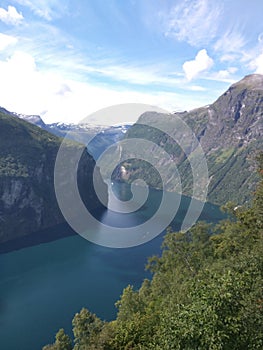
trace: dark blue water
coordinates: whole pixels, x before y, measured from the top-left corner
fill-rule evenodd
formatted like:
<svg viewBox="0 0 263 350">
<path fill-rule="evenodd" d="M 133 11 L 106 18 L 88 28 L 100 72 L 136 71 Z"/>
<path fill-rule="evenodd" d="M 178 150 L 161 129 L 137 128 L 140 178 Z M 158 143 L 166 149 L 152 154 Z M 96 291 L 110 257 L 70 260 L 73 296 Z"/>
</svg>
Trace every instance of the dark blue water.
<svg viewBox="0 0 263 350">
<path fill-rule="evenodd" d="M 37 350 L 47 343 L 53 342 L 54 336 L 58 329 L 63 327 L 67 332 L 71 332 L 71 321 L 75 313 L 79 311 L 82 307 L 86 307 L 103 319 L 110 320 L 116 316 L 116 310 L 114 304 L 118 299 L 124 287 L 131 284 L 138 288 L 144 278 L 151 276 L 144 269 L 148 257 L 154 254 L 159 254 L 164 232 L 150 242 L 133 248 L 119 249 L 106 248 L 90 243 L 81 237 L 77 235 L 25 248 L 0 255 L 0 340 L 2 349 L 11 350 Z M 153 212 L 160 196 L 159 191 L 151 191 L 153 208 L 148 205 L 134 217 L 130 214 L 123 216 L 108 212 L 104 217 L 107 222 L 118 222 L 118 226 L 122 227 L 127 220 L 140 222 Z M 205 204 L 201 219 L 215 222 L 223 216 L 215 205 Z M 173 223 L 174 228 L 179 225 L 189 204 L 189 198 L 183 197 L 180 208 Z M 120 185 L 122 193 L 126 191 L 125 185 Z"/>
</svg>

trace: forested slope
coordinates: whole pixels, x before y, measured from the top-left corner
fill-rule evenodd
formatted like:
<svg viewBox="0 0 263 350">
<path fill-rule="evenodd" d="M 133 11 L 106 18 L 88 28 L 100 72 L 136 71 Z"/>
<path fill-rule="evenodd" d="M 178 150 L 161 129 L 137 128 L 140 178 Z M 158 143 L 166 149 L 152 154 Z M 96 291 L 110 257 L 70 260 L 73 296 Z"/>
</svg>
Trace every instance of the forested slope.
<svg viewBox="0 0 263 350">
<path fill-rule="evenodd" d="M 56 225 L 65 221 L 60 211 L 56 198 L 54 186 L 54 169 L 57 155 L 62 139 L 34 125 L 5 112 L 0 110 L 0 243 L 6 242 Z M 95 193 L 93 186 L 93 171 L 96 165 L 94 159 L 86 151 L 84 146 L 78 143 L 68 140 L 67 145 L 68 156 L 65 161 L 70 161 L 70 154 L 74 153 L 78 149 L 84 149 L 77 169 L 79 189 L 85 204 L 90 210 L 99 208 L 103 208 Z M 98 171 L 98 181 L 101 180 L 101 186 L 107 197 L 107 187 L 102 180 Z M 67 168 L 65 167 L 65 178 L 68 178 Z"/>
</svg>

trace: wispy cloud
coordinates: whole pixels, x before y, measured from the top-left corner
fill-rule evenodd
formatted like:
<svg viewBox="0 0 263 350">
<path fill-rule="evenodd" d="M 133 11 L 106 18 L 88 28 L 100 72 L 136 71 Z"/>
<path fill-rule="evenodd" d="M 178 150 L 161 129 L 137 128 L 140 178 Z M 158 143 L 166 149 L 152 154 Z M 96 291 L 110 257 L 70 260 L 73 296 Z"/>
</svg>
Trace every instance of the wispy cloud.
<svg viewBox="0 0 263 350">
<path fill-rule="evenodd" d="M 94 73 L 99 75 L 103 75 L 104 77 L 108 77 L 116 81 L 125 81 L 126 83 L 140 85 L 160 84 L 169 85 L 176 85 L 182 82 L 182 79 L 169 76 L 162 69 L 161 65 L 150 66 L 152 65 L 141 66 L 119 63 L 111 64 L 110 61 L 108 65 L 104 59 L 101 63 L 97 62 L 92 65 L 84 65 L 79 67 L 82 69 L 90 73 Z"/>
<path fill-rule="evenodd" d="M 185 0 L 177 5 L 178 6 L 173 7 L 169 14 L 164 15 L 167 28 L 166 27 L 165 35 L 175 37 L 177 40 L 186 42 L 193 46 L 197 46 L 206 44 L 212 40 L 216 35 L 219 21 L 222 9 L 218 2 L 212 2 L 208 0 Z"/>
<path fill-rule="evenodd" d="M 54 0 L 40 0 L 36 1 L 32 0 L 13 0 L 20 5 L 27 7 L 34 13 L 38 16 L 48 21 L 50 21 L 55 18 L 60 17 L 63 12 L 65 11 L 66 7 L 65 3 L 64 1 Z"/>
<path fill-rule="evenodd" d="M 0 34 L 0 51 L 1 51 L 5 50 L 8 46 L 16 44 L 18 40 L 16 37 L 8 35 L 1 33 Z"/>
<path fill-rule="evenodd" d="M 30 53 L 34 58 L 41 69 L 51 71 L 56 71 L 63 75 L 69 79 L 75 79 L 81 81 L 91 81 L 103 84 L 124 85 L 135 85 L 140 86 L 140 90 L 148 86 L 152 91 L 160 86 L 170 88 L 177 86 L 182 87 L 183 75 L 173 74 L 174 69 L 173 62 L 143 63 L 136 60 L 115 55 L 113 51 L 105 50 L 97 51 L 85 44 L 88 54 L 80 50 L 82 42 L 66 33 L 51 23 L 34 21 L 30 25 L 23 28 L 23 33 L 19 32 L 19 41 L 15 40 L 15 37 L 6 35 L 0 36 L 0 50 L 2 45 L 3 49 L 16 41 L 17 44 L 15 49 L 24 52 Z M 9 56 L 13 53 L 9 52 L 5 57 Z"/>
<path fill-rule="evenodd" d="M 190 99 L 187 93 L 169 92 L 160 88 L 155 91 L 138 91 L 134 86 L 115 86 L 104 84 L 95 84 L 90 81 L 84 82 L 65 78 L 65 76 L 58 71 L 50 71 L 40 70 L 35 60 L 30 54 L 22 52 L 16 52 L 8 59 L 4 60 L 0 60 L 0 74 L 2 83 L 0 86 L 0 95 L 1 99 L 0 104 L 11 111 L 28 114 L 39 114 L 48 122 L 57 121 L 61 120 L 75 122 L 100 109 L 114 104 L 127 103 L 144 103 L 161 107 L 172 111 L 177 110 L 183 110 L 200 106 L 205 103 L 206 98 L 202 101 L 199 96 L 194 97 L 192 91 Z M 199 90 L 199 88 L 192 86 L 193 91 Z M 101 120 L 95 122 L 106 123 Z"/>
<path fill-rule="evenodd" d="M 228 30 L 215 42 L 214 46 L 214 50 L 221 53 L 222 55 L 221 61 L 233 60 L 236 59 L 236 55 L 240 55 L 240 54 L 245 46 L 246 45 L 246 41 L 240 30 L 234 29 L 230 29 L 232 30 Z"/>
<path fill-rule="evenodd" d="M 263 74 L 263 50 L 257 57 L 250 62 L 250 68 L 254 70 L 254 73 L 261 74 Z"/>
<path fill-rule="evenodd" d="M 16 8 L 12 6 L 8 6 L 8 8 L 6 11 L 4 8 L 0 8 L 0 20 L 7 24 L 12 25 L 19 25 L 24 18 L 23 17 L 22 13 L 19 13 L 16 9 Z"/>
<path fill-rule="evenodd" d="M 206 50 L 202 48 L 197 54 L 194 60 L 188 61 L 186 61 L 183 65 L 183 69 L 185 73 L 186 77 L 189 81 L 195 78 L 200 74 L 198 73 L 204 72 L 208 70 L 212 67 L 213 63 L 213 59 L 208 55 Z"/>
<path fill-rule="evenodd" d="M 238 80 L 235 78 L 233 78 L 233 74 L 237 72 L 239 70 L 235 67 L 230 67 L 230 68 L 217 71 L 218 72 L 214 72 L 205 77 L 204 78 L 204 79 L 212 81 L 221 82 L 225 83 L 232 84 Z"/>
<path fill-rule="evenodd" d="M 262 33 L 258 35 L 257 41 L 253 46 L 247 41 L 246 36 L 242 33 L 241 29 L 232 29 L 234 30 L 229 30 L 219 39 L 217 41 L 214 46 L 214 50 L 221 55 L 220 60 L 221 62 L 229 64 L 233 64 L 243 70 L 244 69 L 248 70 L 248 73 L 256 73 L 263 74 L 263 48 Z M 224 70 L 219 71 L 216 75 L 219 79 L 224 77 L 226 82 L 233 76 L 233 73 L 236 73 L 237 69 L 234 70 L 228 67 Z"/>
<path fill-rule="evenodd" d="M 190 91 L 200 91 L 200 92 L 208 90 L 205 88 L 205 87 L 197 85 L 190 85 L 189 88 Z"/>
</svg>

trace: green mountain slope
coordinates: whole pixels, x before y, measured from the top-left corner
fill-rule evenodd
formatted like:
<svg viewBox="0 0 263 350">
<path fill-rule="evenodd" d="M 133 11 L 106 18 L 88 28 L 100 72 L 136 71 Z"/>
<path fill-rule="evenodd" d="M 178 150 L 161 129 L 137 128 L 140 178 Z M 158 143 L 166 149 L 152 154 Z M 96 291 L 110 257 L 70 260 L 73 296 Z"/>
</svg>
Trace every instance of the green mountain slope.
<svg viewBox="0 0 263 350">
<path fill-rule="evenodd" d="M 193 184 L 192 172 L 189 160 L 196 149 L 196 143 L 184 141 L 185 135 L 176 129 L 175 117 L 180 118 L 191 128 L 201 145 L 207 161 L 209 176 L 208 200 L 216 204 L 222 204 L 229 200 L 243 203 L 249 199 L 257 181 L 257 176 L 254 170 L 256 166 L 255 158 L 258 151 L 263 149 L 263 75 L 250 75 L 233 85 L 211 105 L 186 112 L 167 115 L 149 112 L 142 115 L 136 124 L 127 131 L 126 138 L 140 138 L 150 140 L 157 144 L 145 150 L 145 154 L 155 154 L 158 146 L 169 153 L 173 160 L 173 166 L 160 156 L 158 165 L 165 170 L 164 182 L 167 189 L 176 191 L 176 187 L 171 183 L 170 179 L 173 175 L 175 164 L 178 168 L 184 194 L 191 195 Z M 153 175 L 149 165 L 141 161 L 128 160 L 123 163 L 123 167 L 116 170 L 114 174 L 114 178 L 131 182 L 136 178 L 141 177 L 154 187 L 161 188 L 160 176 Z M 168 124 L 171 138 L 157 129 Z M 127 151 L 123 158 L 136 158 L 136 153 Z M 183 139 L 187 149 L 183 151 L 179 145 Z"/>
<path fill-rule="evenodd" d="M 10 115 L 0 112 L 0 242 L 8 241 L 57 224 L 65 221 L 57 204 L 54 188 L 54 166 L 58 150 L 62 140 L 42 129 Z M 92 175 L 95 164 L 93 158 L 85 151 L 82 155 L 78 168 L 78 180 L 79 190 L 86 206 L 90 209 L 95 209 L 102 206 L 95 195 L 92 183 Z M 68 148 L 73 151 L 77 147 L 83 147 L 82 145 L 72 142 L 68 142 Z M 105 193 L 107 193 L 107 187 L 101 180 L 101 184 L 105 189 Z M 67 175 L 65 172 L 65 179 Z"/>
</svg>

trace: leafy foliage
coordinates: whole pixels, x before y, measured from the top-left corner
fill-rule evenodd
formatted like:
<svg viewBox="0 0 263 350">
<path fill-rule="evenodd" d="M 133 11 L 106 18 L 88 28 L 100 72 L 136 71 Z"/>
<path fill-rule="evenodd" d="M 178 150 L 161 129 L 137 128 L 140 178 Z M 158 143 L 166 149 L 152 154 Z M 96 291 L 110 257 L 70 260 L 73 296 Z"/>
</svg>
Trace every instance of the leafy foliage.
<svg viewBox="0 0 263 350">
<path fill-rule="evenodd" d="M 43 348 L 43 350 L 72 350 L 72 342 L 70 338 L 66 333 L 65 335 L 64 329 L 60 329 L 57 333 L 55 343 L 52 345 L 48 345 Z"/>
<path fill-rule="evenodd" d="M 101 331 L 103 326 L 103 322 L 95 315 L 89 312 L 87 309 L 83 308 L 80 312 L 76 314 L 72 322 L 73 326 L 74 341 L 75 343 L 74 350 L 89 349 L 92 344 L 93 344 L 94 340 L 93 340 L 96 336 Z"/>
</svg>

